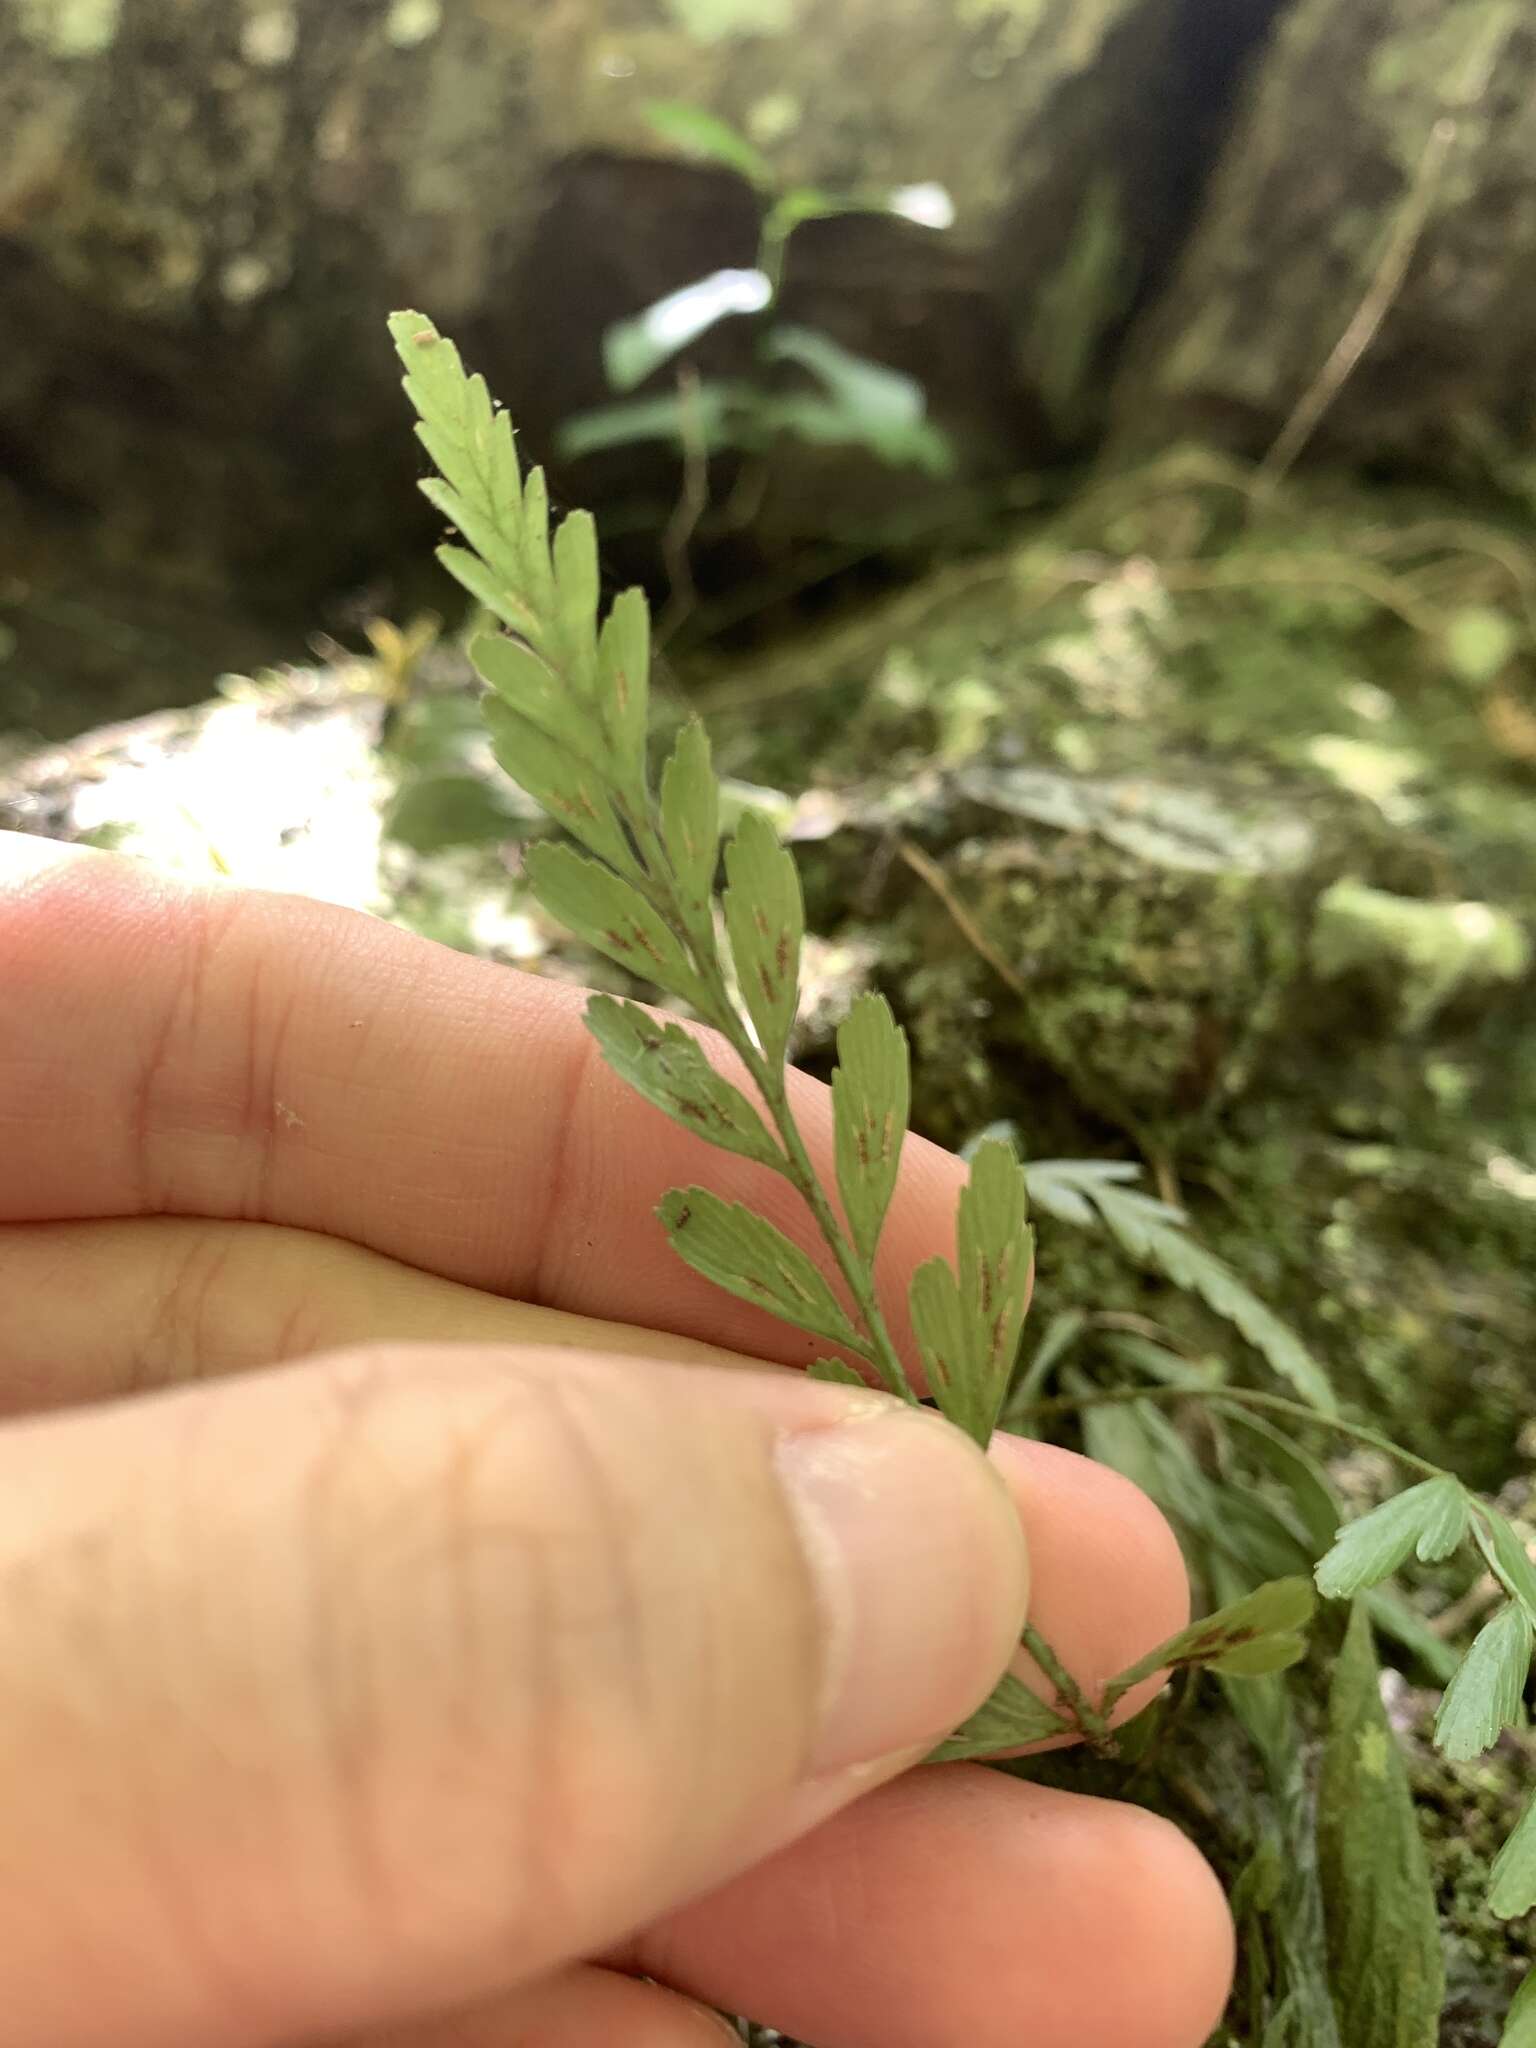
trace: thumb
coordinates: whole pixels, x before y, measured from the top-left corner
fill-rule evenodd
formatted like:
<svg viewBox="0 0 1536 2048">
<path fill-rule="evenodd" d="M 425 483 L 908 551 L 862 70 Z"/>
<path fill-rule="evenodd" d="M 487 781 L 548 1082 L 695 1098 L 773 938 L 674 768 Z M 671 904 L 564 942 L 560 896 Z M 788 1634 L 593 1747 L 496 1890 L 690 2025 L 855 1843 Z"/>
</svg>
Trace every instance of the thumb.
<svg viewBox="0 0 1536 2048">
<path fill-rule="evenodd" d="M 0 1431 L 0 1914 L 0 2047 L 214 2048 L 343 2032 L 507 1987 L 591 1952 L 745 1865 L 908 1761 L 979 1702 L 1018 1642 L 1027 1576 L 1015 1510 L 979 1452 L 945 1424 L 868 1393 L 768 1372 L 721 1373 L 534 1346 L 370 1348 L 226 1383 Z"/>
</svg>

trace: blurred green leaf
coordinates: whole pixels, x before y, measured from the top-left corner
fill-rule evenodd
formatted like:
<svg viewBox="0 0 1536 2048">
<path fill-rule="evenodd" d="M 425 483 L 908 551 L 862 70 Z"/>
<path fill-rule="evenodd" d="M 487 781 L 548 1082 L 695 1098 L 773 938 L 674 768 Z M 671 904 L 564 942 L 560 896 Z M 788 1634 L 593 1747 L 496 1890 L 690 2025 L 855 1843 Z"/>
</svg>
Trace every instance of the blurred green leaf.
<svg viewBox="0 0 1536 2048">
<path fill-rule="evenodd" d="M 1378 1635 L 1389 1638 L 1418 1662 L 1429 1683 L 1442 1691 L 1449 1682 L 1461 1662 L 1459 1651 L 1433 1631 L 1414 1607 L 1388 1584 L 1366 1590 L 1361 1596 Z"/>
<path fill-rule="evenodd" d="M 1249 2032 L 1239 2036 L 1246 2048 L 1251 2040 L 1261 2048 L 1343 2048 L 1328 1980 L 1327 1947 L 1314 1815 L 1314 1800 L 1305 1745 L 1289 1690 L 1282 1679 L 1263 1677 L 1241 1681 L 1221 1680 L 1223 1691 L 1255 1742 L 1264 1767 L 1252 1818 L 1261 1829 L 1274 1832 L 1280 1855 L 1280 1893 L 1263 1916 L 1262 1928 L 1248 1931 L 1249 1955 L 1262 1944 L 1261 1968 L 1249 1978 L 1263 2001 L 1248 2013 Z"/>
<path fill-rule="evenodd" d="M 1536 1970 L 1532 1970 L 1521 1983 L 1512 2002 L 1499 2043 L 1499 2048 L 1536 2048 Z"/>
<path fill-rule="evenodd" d="M 1536 1793 L 1532 1793 L 1515 1827 L 1501 1849 L 1492 1867 L 1489 1903 L 1492 1911 L 1501 1918 L 1519 1918 L 1536 1909 Z"/>
<path fill-rule="evenodd" d="M 1109 1465 L 1141 1488 L 1187 1534 L 1214 1537 L 1213 1489 L 1177 1427 L 1150 1402 L 1087 1404 L 1080 1415 L 1085 1449 L 1095 1461 Z M 1093 1384 L 1076 1372 L 1063 1376 L 1065 1392 L 1091 1402 Z"/>
<path fill-rule="evenodd" d="M 1299 1527 L 1282 1511 L 1282 1504 L 1232 1478 L 1213 1483 L 1212 1513 L 1215 1539 L 1257 1578 L 1264 1580 L 1311 1573 L 1316 1553 Z"/>
<path fill-rule="evenodd" d="M 1313 1561 L 1332 1545 L 1339 1525 L 1340 1509 L 1329 1479 L 1318 1461 L 1264 1418 L 1235 1406 L 1221 1410 L 1221 1423 L 1239 1439 L 1283 1491 L 1313 1547 Z"/>
<path fill-rule="evenodd" d="M 1295 1335 L 1223 1263 L 1189 1234 L 1184 1212 L 1125 1184 L 1139 1177 L 1139 1169 L 1127 1162 L 1080 1160 L 1031 1161 L 1026 1169 L 1031 1196 L 1040 1208 L 1080 1227 L 1097 1215 L 1130 1257 L 1162 1272 L 1174 1284 L 1197 1294 L 1214 1313 L 1233 1323 L 1250 1344 L 1321 1413 L 1335 1413 L 1337 1404 L 1325 1371 Z"/>
<path fill-rule="evenodd" d="M 750 141 L 721 118 L 696 105 L 679 101 L 649 101 L 643 109 L 645 119 L 658 135 L 689 155 L 714 161 L 732 169 L 761 190 L 772 188 L 775 175 L 771 163 Z"/>
<path fill-rule="evenodd" d="M 1006 1674 L 987 1701 L 970 1717 L 964 1725 L 930 1754 L 928 1762 L 948 1762 L 989 1756 L 1070 1732 L 1070 1723 L 1043 1702 L 1013 1673 Z"/>
<path fill-rule="evenodd" d="M 1368 1616 L 1357 1602 L 1333 1674 L 1317 1807 L 1318 1846 L 1325 1905 L 1330 1978 L 1341 2038 L 1348 2048 L 1436 2048 L 1444 1989 L 1444 1967 L 1432 1874 L 1416 1818 L 1407 1772 L 1381 1702 L 1378 1669 Z"/>
<path fill-rule="evenodd" d="M 1228 1377 L 1223 1361 L 1215 1358 L 1192 1359 L 1162 1343 L 1136 1333 L 1116 1330 L 1102 1339 L 1105 1352 L 1160 1384 L 1197 1393 L 1218 1390 Z"/>
<path fill-rule="evenodd" d="M 695 342 L 725 318 L 760 313 L 772 302 L 772 282 L 757 268 L 725 268 L 694 281 L 656 301 L 639 314 L 610 326 L 603 338 L 604 369 L 612 389 L 623 392 L 632 391 L 663 364 Z"/>
<path fill-rule="evenodd" d="M 1066 1308 L 1051 1318 L 1035 1351 L 1017 1377 L 999 1417 L 999 1427 L 1014 1433 L 1033 1436 L 1037 1433 L 1028 1411 L 1041 1397 L 1052 1372 L 1086 1330 L 1088 1323 L 1086 1311 Z"/>
<path fill-rule="evenodd" d="M 443 774 L 406 781 L 389 808 L 383 824 L 388 837 L 422 855 L 453 847 L 493 843 L 527 834 L 536 818 L 531 806 L 521 810 L 484 779 L 468 774 Z"/>
<path fill-rule="evenodd" d="M 826 334 L 802 325 L 779 324 L 765 340 L 763 353 L 769 361 L 795 363 L 815 376 L 832 396 L 840 398 L 873 428 L 910 426 L 923 418 L 926 407 L 922 387 L 913 378 L 842 347 Z"/>
<path fill-rule="evenodd" d="M 764 221 L 763 234 L 765 242 L 783 242 L 801 225 L 809 221 L 871 210 L 866 203 L 850 195 L 836 194 L 820 188 L 807 186 L 790 189 L 773 202 Z"/>
<path fill-rule="evenodd" d="M 486 733 L 478 699 L 468 693 L 454 692 L 441 694 L 423 694 L 404 705 L 384 744 L 390 764 L 409 776 L 468 772 L 470 760 L 482 749 Z"/>
<path fill-rule="evenodd" d="M 1480 687 L 1491 681 L 1507 663 L 1518 644 L 1519 632 L 1515 622 L 1504 612 L 1489 606 L 1473 605 L 1461 608 L 1452 615 L 1445 633 L 1446 655 L 1452 669 L 1462 680 Z"/>
<path fill-rule="evenodd" d="M 666 393 L 584 411 L 563 421 L 556 438 L 561 455 L 570 460 L 645 441 L 662 440 L 680 445 L 696 439 L 707 452 L 733 444 L 733 420 L 754 404 L 757 395 L 749 384 L 704 381 L 688 393 Z"/>
<path fill-rule="evenodd" d="M 909 425 L 881 427 L 840 398 L 824 398 L 802 393 L 764 394 L 753 405 L 752 438 L 742 435 L 742 446 L 759 445 L 786 434 L 820 447 L 861 446 L 892 466 L 913 466 L 936 478 L 953 473 L 954 453 L 942 431 L 923 420 Z"/>
<path fill-rule="evenodd" d="M 903 373 L 845 349 L 825 334 L 802 326 L 785 324 L 774 327 L 761 345 L 766 361 L 794 363 L 817 379 L 827 396 L 820 401 L 791 394 L 769 400 L 769 413 L 779 426 L 811 441 L 852 442 L 864 445 L 893 463 L 911 463 L 939 476 L 953 471 L 955 455 L 947 437 L 926 418 L 926 397 L 920 383 Z"/>
</svg>

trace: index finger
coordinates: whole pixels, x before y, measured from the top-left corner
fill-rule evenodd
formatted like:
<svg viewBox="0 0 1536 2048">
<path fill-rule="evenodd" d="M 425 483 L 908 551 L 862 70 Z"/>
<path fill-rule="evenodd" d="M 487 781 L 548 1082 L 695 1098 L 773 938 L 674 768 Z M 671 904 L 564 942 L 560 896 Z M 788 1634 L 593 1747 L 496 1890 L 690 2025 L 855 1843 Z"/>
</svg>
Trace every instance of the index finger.
<svg viewBox="0 0 1536 2048">
<path fill-rule="evenodd" d="M 710 1147 L 643 1101 L 605 1067 L 581 1021 L 582 991 L 466 957 L 362 915 L 312 901 L 170 879 L 122 857 L 0 834 L 0 1222 L 167 1214 L 256 1220 L 325 1232 L 470 1285 L 574 1312 L 674 1331 L 784 1362 L 804 1362 L 827 1347 L 706 1283 L 672 1255 L 653 1210 L 668 1188 L 696 1180 L 751 1206 L 822 1258 L 798 1193 L 771 1171 Z M 909 1348 L 903 1283 L 916 1261 L 949 1244 L 962 1167 L 940 1148 L 909 1138 L 878 1265 L 892 1331 Z M 831 1158 L 829 1095 L 821 1083 L 796 1075 L 792 1100 L 813 1161 L 825 1177 Z"/>
</svg>

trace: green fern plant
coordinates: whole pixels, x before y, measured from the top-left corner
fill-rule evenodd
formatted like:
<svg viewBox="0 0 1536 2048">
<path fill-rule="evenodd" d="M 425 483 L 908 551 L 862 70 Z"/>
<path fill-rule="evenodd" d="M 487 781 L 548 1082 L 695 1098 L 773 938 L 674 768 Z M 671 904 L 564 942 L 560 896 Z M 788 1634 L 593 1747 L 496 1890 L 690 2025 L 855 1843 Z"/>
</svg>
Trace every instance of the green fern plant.
<svg viewBox="0 0 1536 2048">
<path fill-rule="evenodd" d="M 698 1186 L 672 1191 L 659 1212 L 674 1250 L 701 1275 L 837 1348 L 810 1368 L 820 1378 L 875 1382 L 905 1401 L 918 1399 L 884 1317 L 873 1274 L 905 1137 L 909 1088 L 908 1041 L 881 996 L 861 996 L 841 1025 L 832 1091 L 838 1210 L 817 1177 L 788 1099 L 788 1049 L 798 1004 L 804 911 L 795 863 L 761 814 L 748 810 L 722 848 L 719 791 L 702 725 L 685 727 L 652 789 L 648 761 L 649 620 L 643 594 L 624 591 L 599 624 L 599 565 L 594 521 L 578 510 L 552 531 L 542 472 L 521 473 L 510 420 L 427 319 L 401 312 L 391 322 L 421 440 L 439 472 L 421 487 L 462 538 L 439 548 L 439 560 L 501 627 L 478 635 L 470 654 L 490 693 L 484 705 L 497 761 L 578 842 L 535 844 L 525 868 L 542 907 L 583 941 L 689 1007 L 733 1052 L 756 1100 L 718 1070 L 697 1038 L 636 1003 L 593 996 L 586 1022 L 608 1062 L 651 1103 L 702 1137 L 784 1176 L 804 1198 L 844 1286 L 841 1298 L 810 1257 L 767 1220 Z M 929 1394 L 943 1414 L 985 1446 L 1008 1391 L 1032 1284 L 1033 1250 L 1024 1173 L 1011 1146 L 996 1138 L 977 1147 L 958 1207 L 955 1263 L 934 1257 L 913 1274 L 908 1304 Z M 979 1725 L 944 1753 L 986 1754 L 1076 1730 L 1103 1746 L 1108 1720 L 1032 1626 L 1022 1640 L 1057 1693 L 1049 1707 L 1012 1676 L 1003 1681 Z M 1211 1662 L 1229 1647 L 1212 1637 Z"/>
<path fill-rule="evenodd" d="M 626 590 L 600 620 L 597 542 L 591 517 L 575 511 L 552 532 L 542 473 L 521 473 L 510 421 L 427 318 L 404 311 L 390 319 L 421 441 L 438 470 L 420 486 L 459 536 L 438 549 L 439 560 L 496 623 L 471 644 L 496 759 L 574 840 L 534 845 L 526 875 L 542 906 L 583 941 L 691 1010 L 733 1057 L 744 1087 L 717 1067 L 708 1045 L 681 1024 L 634 1002 L 593 995 L 585 1019 L 607 1062 L 651 1104 L 703 1138 L 784 1177 L 804 1199 L 842 1285 L 763 1217 L 698 1185 L 670 1192 L 659 1211 L 674 1250 L 700 1274 L 828 1343 L 812 1374 L 920 1400 L 883 1316 L 873 1271 L 904 1143 L 910 1088 L 907 1038 L 881 996 L 859 997 L 839 1028 L 832 1090 L 837 1204 L 818 1179 L 791 1106 L 787 1077 L 805 923 L 796 865 L 763 816 L 749 810 L 723 842 L 719 791 L 703 726 L 686 725 L 652 785 L 649 755 L 649 616 L 643 594 Z M 1319 1363 L 1187 1229 L 1181 1212 L 1134 1189 L 1132 1167 L 1077 1161 L 1022 1163 L 996 1131 L 976 1144 L 958 1206 L 955 1260 L 930 1259 L 912 1275 L 909 1304 L 928 1399 L 982 1446 L 1005 1414 L 1021 1427 L 1124 1410 L 1160 1455 L 1178 1434 L 1151 1421 L 1171 1402 L 1241 1419 L 1311 1532 L 1318 1590 L 1357 1603 L 1349 1655 L 1335 1679 L 1340 1727 L 1359 1732 L 1371 1707 L 1361 1672 L 1375 1667 L 1360 1608 L 1410 1556 L 1438 1563 L 1469 1547 L 1501 1588 L 1501 1604 L 1450 1675 L 1436 1736 L 1448 1757 L 1474 1757 L 1518 1720 L 1536 1632 L 1536 1570 L 1509 1521 L 1455 1478 L 1342 1415 Z M 1105 1387 L 1072 1375 L 1066 1393 L 1042 1400 L 1041 1385 L 1083 1329 L 1080 1311 L 1060 1316 L 1017 1385 L 1014 1365 L 1033 1280 L 1030 1192 L 1036 1207 L 1072 1226 L 1106 1228 L 1133 1260 L 1153 1266 L 1232 1323 L 1292 1390 L 1287 1394 L 1211 1381 L 1149 1344 L 1136 1382 Z M 1132 1686 L 1162 1670 L 1203 1670 L 1264 1686 L 1303 1654 L 1314 1589 L 1289 1571 L 1234 1595 L 1089 1697 L 1034 1628 L 1022 1640 L 1055 1693 L 1046 1701 L 1011 1674 L 936 1758 L 987 1757 L 1070 1732 L 1108 1753 L 1112 1711 Z M 1328 1432 L 1370 1444 L 1421 1475 L 1421 1481 L 1340 1530 L 1323 1473 L 1292 1440 L 1297 1430 Z M 1536 1907 L 1536 1799 L 1491 1871 L 1493 1910 L 1512 1917 Z M 1346 1830 L 1329 1856 L 1357 1886 L 1370 1841 Z M 1405 1778 L 1379 1793 L 1411 1818 Z"/>
<path fill-rule="evenodd" d="M 1141 1170 L 1130 1162 L 1089 1160 L 1031 1160 L 1026 1169 L 1028 1192 L 1036 1208 L 1073 1227 L 1105 1229 L 1133 1262 L 1156 1271 L 1175 1286 L 1197 1295 L 1214 1314 L 1231 1323 L 1279 1377 L 1289 1382 L 1320 1415 L 1336 1415 L 1337 1402 L 1325 1370 L 1294 1334 L 1229 1268 L 1190 1234 L 1185 1212 L 1134 1187 Z M 1009 1125 L 996 1125 L 989 1135 L 1013 1135 Z"/>
<path fill-rule="evenodd" d="M 923 387 L 903 372 L 846 349 L 827 333 L 782 319 L 780 305 L 790 241 L 806 223 L 846 214 L 911 214 L 911 192 L 838 193 L 781 182 L 767 158 L 748 139 L 703 108 L 679 102 L 652 102 L 643 111 L 654 132 L 688 156 L 718 164 L 745 182 L 758 213 L 758 244 L 752 268 L 722 270 L 693 281 L 606 330 L 602 347 L 605 374 L 616 401 L 572 415 L 560 428 L 559 449 L 569 460 L 627 444 L 660 440 L 687 449 L 760 455 L 786 437 L 821 445 L 859 446 L 891 466 L 913 466 L 936 478 L 952 474 L 956 455 L 948 435 L 928 417 Z M 705 378 L 641 396 L 627 396 L 729 317 L 750 320 L 755 338 L 751 374 L 735 379 Z"/>
</svg>

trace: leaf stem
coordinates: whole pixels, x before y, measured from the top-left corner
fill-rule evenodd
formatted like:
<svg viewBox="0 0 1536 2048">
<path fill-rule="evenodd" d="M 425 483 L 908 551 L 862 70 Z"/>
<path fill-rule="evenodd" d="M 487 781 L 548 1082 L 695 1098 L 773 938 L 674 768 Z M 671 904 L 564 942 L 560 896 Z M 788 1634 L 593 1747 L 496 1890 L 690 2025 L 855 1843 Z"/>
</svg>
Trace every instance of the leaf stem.
<svg viewBox="0 0 1536 2048">
<path fill-rule="evenodd" d="M 859 1258 L 840 1226 L 805 1147 L 789 1103 L 784 1071 L 767 1061 L 745 1032 L 725 989 L 717 951 L 694 945 L 694 956 L 717 1014 L 713 1019 L 737 1053 L 763 1097 L 784 1150 L 787 1174 L 808 1205 L 824 1240 L 833 1255 L 874 1346 L 872 1361 L 892 1394 L 913 1406 L 922 1406 L 889 1333 L 875 1289 L 871 1267 Z M 1050 1681 L 1086 1743 L 1098 1754 L 1113 1751 L 1113 1737 L 1108 1723 L 1038 1629 L 1026 1623 L 1020 1642 Z"/>
<path fill-rule="evenodd" d="M 1432 1479 L 1455 1475 L 1402 1447 L 1379 1431 L 1336 1415 L 1328 1415 L 1286 1397 L 1255 1390 L 1172 1384 L 1131 1388 L 1103 1389 L 1079 1396 L 1061 1396 L 1034 1403 L 1019 1412 L 1021 1421 L 1071 1414 L 1085 1408 L 1145 1401 L 1166 1403 L 1195 1398 L 1220 1405 L 1251 1407 L 1282 1415 L 1311 1426 L 1352 1438 L 1387 1454 L 1401 1464 Z"/>
<path fill-rule="evenodd" d="M 672 884 L 670 867 L 649 815 L 629 816 L 661 909 L 687 946 L 708 997 L 711 1014 L 704 1019 L 720 1031 L 742 1061 L 766 1105 L 783 1149 L 785 1172 L 806 1203 L 844 1279 L 871 1343 L 859 1351 L 874 1366 L 890 1393 L 912 1406 L 922 1405 L 889 1332 L 875 1289 L 872 1264 L 861 1259 L 843 1231 L 810 1158 L 789 1103 L 785 1069 L 767 1060 L 744 1027 L 726 985 L 713 930 L 700 931 L 686 916 Z M 1027 1623 L 1020 1642 L 1053 1685 L 1061 1704 L 1067 1709 L 1086 1743 L 1101 1755 L 1114 1748 L 1108 1723 L 1038 1629 Z"/>
<path fill-rule="evenodd" d="M 1113 1738 L 1106 1716 L 1092 1704 L 1084 1690 L 1066 1668 L 1044 1637 L 1032 1624 L 1026 1624 L 1021 1637 L 1021 1643 L 1056 1689 L 1059 1703 L 1068 1708 L 1089 1747 L 1101 1755 L 1113 1753 Z"/>
<path fill-rule="evenodd" d="M 595 723 L 589 736 L 560 723 L 545 736 L 598 779 L 619 830 L 618 843 L 605 834 L 591 849 L 668 927 L 694 969 L 689 994 L 704 1021 L 720 1031 L 756 1086 L 778 1136 L 771 1164 L 797 1187 L 835 1260 L 867 1335 L 847 1340 L 896 1398 L 921 1406 L 883 1317 L 874 1278 L 874 1256 L 865 1257 L 842 1224 L 816 1172 L 790 1108 L 785 1062 L 767 1058 L 737 1008 L 721 960 L 711 889 L 706 902 L 689 897 L 669 859 L 646 768 L 644 735 L 601 714 L 604 667 L 601 640 L 594 640 L 599 604 L 593 527 L 563 526 L 551 551 L 547 494 L 539 471 L 521 481 L 509 421 L 491 402 L 482 379 L 466 376 L 456 348 L 417 314 L 399 313 L 390 322 L 424 441 L 444 480 L 422 486 L 433 503 L 463 526 L 469 546 L 439 549 L 442 565 L 531 648 Z M 1108 1743 L 1107 1726 L 1039 1633 L 1030 1628 L 1023 1639 L 1090 1741 Z M 763 264 L 777 296 L 791 215 L 771 210 L 764 228 Z"/>
<path fill-rule="evenodd" d="M 791 1178 L 807 1203 L 851 1293 L 876 1351 L 875 1363 L 889 1390 L 910 1405 L 920 1405 L 880 1309 L 871 1268 L 862 1261 L 847 1240 L 810 1160 L 789 1105 L 783 1069 L 775 1071 L 753 1047 L 749 1066 L 766 1102 L 785 1151 Z"/>
<path fill-rule="evenodd" d="M 785 1071 L 767 1060 L 746 1031 L 727 988 L 712 929 L 706 934 L 692 928 L 672 887 L 669 865 L 649 817 L 631 819 L 663 903 L 658 905 L 687 943 L 714 1012 L 704 1020 L 718 1028 L 746 1067 L 769 1112 L 784 1153 L 784 1170 L 806 1203 L 844 1279 L 873 1348 L 860 1351 L 875 1368 L 891 1394 L 913 1406 L 922 1406 L 888 1330 L 875 1287 L 871 1264 L 860 1258 L 843 1230 L 810 1159 L 789 1102 Z M 1101 1755 L 1113 1750 L 1110 1725 L 1037 1628 L 1027 1623 L 1020 1642 L 1053 1685 L 1062 1705 L 1067 1709 L 1086 1743 Z"/>
<path fill-rule="evenodd" d="M 713 931 L 701 931 L 687 916 L 673 886 L 670 864 L 649 815 L 628 817 L 665 914 L 692 955 L 713 1011 L 705 1020 L 721 1032 L 746 1067 L 771 1116 L 784 1156 L 783 1170 L 806 1202 L 851 1294 L 871 1343 L 860 1352 L 875 1368 L 891 1393 L 912 1405 L 920 1405 L 880 1310 L 871 1269 L 857 1254 L 840 1225 L 807 1152 L 789 1104 L 784 1070 L 767 1060 L 746 1031 L 727 988 Z"/>
</svg>

